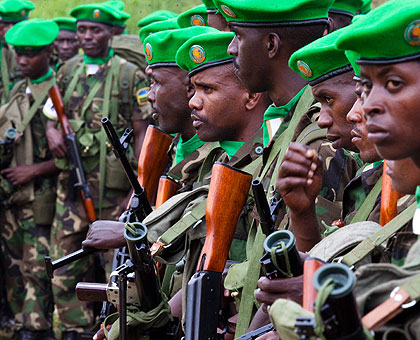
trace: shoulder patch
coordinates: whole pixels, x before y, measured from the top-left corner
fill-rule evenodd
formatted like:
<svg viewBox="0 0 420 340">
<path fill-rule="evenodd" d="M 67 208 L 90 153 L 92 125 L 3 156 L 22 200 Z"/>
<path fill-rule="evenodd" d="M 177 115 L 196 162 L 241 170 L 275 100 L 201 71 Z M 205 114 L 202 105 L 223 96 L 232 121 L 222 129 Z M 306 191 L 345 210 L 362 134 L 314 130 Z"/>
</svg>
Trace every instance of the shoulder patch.
<svg viewBox="0 0 420 340">
<path fill-rule="evenodd" d="M 147 104 L 148 103 L 147 99 L 147 95 L 149 90 L 149 87 L 144 87 L 146 88 L 142 88 L 137 91 L 137 102 L 139 106 L 143 106 Z"/>
</svg>

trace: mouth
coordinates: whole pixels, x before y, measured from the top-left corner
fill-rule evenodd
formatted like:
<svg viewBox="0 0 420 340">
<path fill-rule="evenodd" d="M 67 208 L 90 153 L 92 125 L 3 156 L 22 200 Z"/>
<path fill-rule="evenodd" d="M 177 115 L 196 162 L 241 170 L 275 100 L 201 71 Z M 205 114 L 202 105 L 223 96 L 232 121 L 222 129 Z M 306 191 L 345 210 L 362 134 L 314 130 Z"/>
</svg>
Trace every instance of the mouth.
<svg viewBox="0 0 420 340">
<path fill-rule="evenodd" d="M 351 141 L 353 144 L 356 143 L 362 139 L 361 133 L 360 135 L 356 129 L 354 129 L 352 130 L 351 131 L 352 140 Z"/>
<path fill-rule="evenodd" d="M 390 169 L 389 164 L 386 169 L 386 174 L 392 178 L 393 174 L 393 172 L 391 168 Z"/>
<path fill-rule="evenodd" d="M 390 133 L 379 126 L 376 125 L 371 123 L 367 123 L 366 126 L 368 133 L 368 138 L 371 142 L 375 144 L 379 144 L 385 141 L 390 135 Z"/>
<path fill-rule="evenodd" d="M 192 113 L 191 115 L 192 123 L 193 127 L 198 130 L 200 126 L 201 126 L 203 122 L 200 119 L 196 114 Z"/>
</svg>

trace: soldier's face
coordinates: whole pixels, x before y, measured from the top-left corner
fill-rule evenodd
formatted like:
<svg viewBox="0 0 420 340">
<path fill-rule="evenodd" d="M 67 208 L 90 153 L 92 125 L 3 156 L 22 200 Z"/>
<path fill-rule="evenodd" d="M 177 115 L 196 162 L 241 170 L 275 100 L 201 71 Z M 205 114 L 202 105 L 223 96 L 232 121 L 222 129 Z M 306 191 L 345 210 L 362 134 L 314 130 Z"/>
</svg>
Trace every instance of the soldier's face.
<svg viewBox="0 0 420 340">
<path fill-rule="evenodd" d="M 191 126 L 191 122 L 190 115 L 191 111 L 188 105 L 188 76 L 187 72 L 177 67 L 158 67 L 152 68 L 150 66 L 145 70 L 150 79 L 150 89 L 147 96 L 148 101 L 151 103 L 153 119 L 157 120 L 161 129 L 168 133 L 182 133 L 188 124 Z"/>
<path fill-rule="evenodd" d="M 113 31 L 111 26 L 101 23 L 86 21 L 77 21 L 77 36 L 81 47 L 84 51 L 87 56 L 92 57 L 103 57 L 107 56 L 109 44 L 111 39 L 113 35 Z"/>
<path fill-rule="evenodd" d="M 266 70 L 267 72 L 266 65 L 263 58 L 264 44 L 258 29 L 241 27 L 235 26 L 231 26 L 231 30 L 235 32 L 235 36 L 228 48 L 228 53 L 234 57 L 234 65 L 236 74 L 248 90 L 255 93 L 269 91 Z"/>
<path fill-rule="evenodd" d="M 79 42 L 77 38 L 77 33 L 67 30 L 60 30 L 58 36 L 54 42 L 54 46 L 57 52 L 58 56 L 60 60 L 65 61 L 71 58 L 77 54 L 79 49 Z"/>
<path fill-rule="evenodd" d="M 221 31 L 225 31 L 229 32 L 230 30 L 229 24 L 223 16 L 222 14 L 218 13 L 208 13 L 208 20 L 207 18 L 208 24 L 209 26 L 217 29 Z"/>
<path fill-rule="evenodd" d="M 351 131 L 354 125 L 346 120 L 346 116 L 356 100 L 356 96 L 354 92 L 354 83 L 352 79 L 352 71 L 347 73 L 328 79 L 312 87 L 312 91 L 315 98 L 321 105 L 320 116 L 318 122 L 319 128 L 327 128 L 327 139 L 334 143 L 331 145 L 336 149 L 343 148 L 354 151 L 358 151 L 352 142 Z"/>
<path fill-rule="evenodd" d="M 14 23 L 8 22 L 0 22 L 0 38 L 2 42 L 5 42 L 5 35 L 10 28 L 14 25 Z"/>
<path fill-rule="evenodd" d="M 364 64 L 361 68 L 361 81 L 364 93 L 363 110 L 367 119 L 368 138 L 374 144 L 382 158 L 393 160 L 412 157 L 417 166 L 420 167 L 420 135 L 419 131 L 420 113 L 420 61 L 409 61 L 405 62 L 383 65 L 372 65 Z"/>
<path fill-rule="evenodd" d="M 243 114 L 247 111 L 245 107 L 248 97 L 248 93 L 235 76 L 232 65 L 228 64 L 209 68 L 202 71 L 191 77 L 191 81 L 195 89 L 195 93 L 189 103 L 191 109 L 193 109 L 191 116 L 193 120 L 193 125 L 199 138 L 203 141 L 221 141 L 225 140 L 238 141 L 248 118 Z"/>
<path fill-rule="evenodd" d="M 372 163 L 377 161 L 381 159 L 376 150 L 374 144 L 369 141 L 368 137 L 368 133 L 366 127 L 366 120 L 362 108 L 362 90 L 360 82 L 356 82 L 355 92 L 357 99 L 353 106 L 347 115 L 347 121 L 353 124 L 354 126 L 351 132 L 352 139 L 351 141 L 357 148 L 359 150 L 361 159 L 365 162 Z"/>
<path fill-rule="evenodd" d="M 16 51 L 15 59 L 23 75 L 23 76 L 27 77 L 31 79 L 37 79 L 47 73 L 49 68 L 49 60 L 51 53 L 51 49 L 45 49 L 39 52 L 30 52 L 32 53 L 27 52 L 23 53 Z"/>
</svg>

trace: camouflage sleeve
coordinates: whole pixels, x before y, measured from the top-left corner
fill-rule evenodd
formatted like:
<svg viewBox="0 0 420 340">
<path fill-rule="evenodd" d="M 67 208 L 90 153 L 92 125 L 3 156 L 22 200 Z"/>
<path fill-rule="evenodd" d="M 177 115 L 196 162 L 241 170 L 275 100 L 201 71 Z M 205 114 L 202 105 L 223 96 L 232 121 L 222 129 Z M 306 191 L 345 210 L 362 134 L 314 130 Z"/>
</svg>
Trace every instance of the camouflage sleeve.
<svg viewBox="0 0 420 340">
<path fill-rule="evenodd" d="M 131 116 L 132 121 L 145 120 L 151 118 L 151 108 L 147 100 L 147 94 L 149 90 L 149 83 L 144 73 L 140 70 L 138 70 L 135 75 L 134 85 L 133 88 L 134 104 L 132 118 Z"/>
</svg>

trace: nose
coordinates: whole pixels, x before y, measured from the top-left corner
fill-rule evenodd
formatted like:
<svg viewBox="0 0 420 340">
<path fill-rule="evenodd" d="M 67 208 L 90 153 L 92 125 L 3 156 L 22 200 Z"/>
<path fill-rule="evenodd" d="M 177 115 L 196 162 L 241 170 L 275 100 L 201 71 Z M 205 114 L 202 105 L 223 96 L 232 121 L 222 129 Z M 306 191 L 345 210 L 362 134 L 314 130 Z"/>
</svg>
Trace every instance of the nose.
<svg viewBox="0 0 420 340">
<path fill-rule="evenodd" d="M 189 107 L 192 109 L 198 110 L 202 110 L 203 106 L 202 100 L 199 97 L 199 96 L 196 91 L 194 95 L 192 97 L 189 102 Z"/>
<path fill-rule="evenodd" d="M 238 41 L 236 35 L 235 35 L 233 39 L 230 43 L 228 47 L 228 53 L 233 56 L 238 56 Z"/>
<path fill-rule="evenodd" d="M 321 128 L 329 128 L 333 125 L 333 121 L 332 117 L 326 110 L 321 108 L 320 115 L 318 122 L 318 126 Z"/>
<path fill-rule="evenodd" d="M 149 90 L 146 97 L 147 99 L 150 103 L 154 103 L 156 101 L 156 97 L 155 93 L 154 86 L 152 85 Z"/>
<path fill-rule="evenodd" d="M 27 56 L 23 55 L 21 55 L 17 57 L 17 62 L 18 64 L 24 66 L 22 65 L 26 65 L 28 64 L 28 60 Z"/>
<path fill-rule="evenodd" d="M 383 102 L 384 98 L 379 91 L 377 91 L 375 85 L 370 91 L 368 95 L 362 95 L 363 100 L 362 109 L 367 120 L 369 116 L 371 116 L 384 113 Z"/>
<path fill-rule="evenodd" d="M 347 122 L 352 123 L 361 123 L 363 119 L 362 120 L 363 113 L 362 108 L 362 104 L 361 99 L 358 98 L 355 102 L 353 106 L 350 110 L 346 116 L 346 118 Z"/>
</svg>

